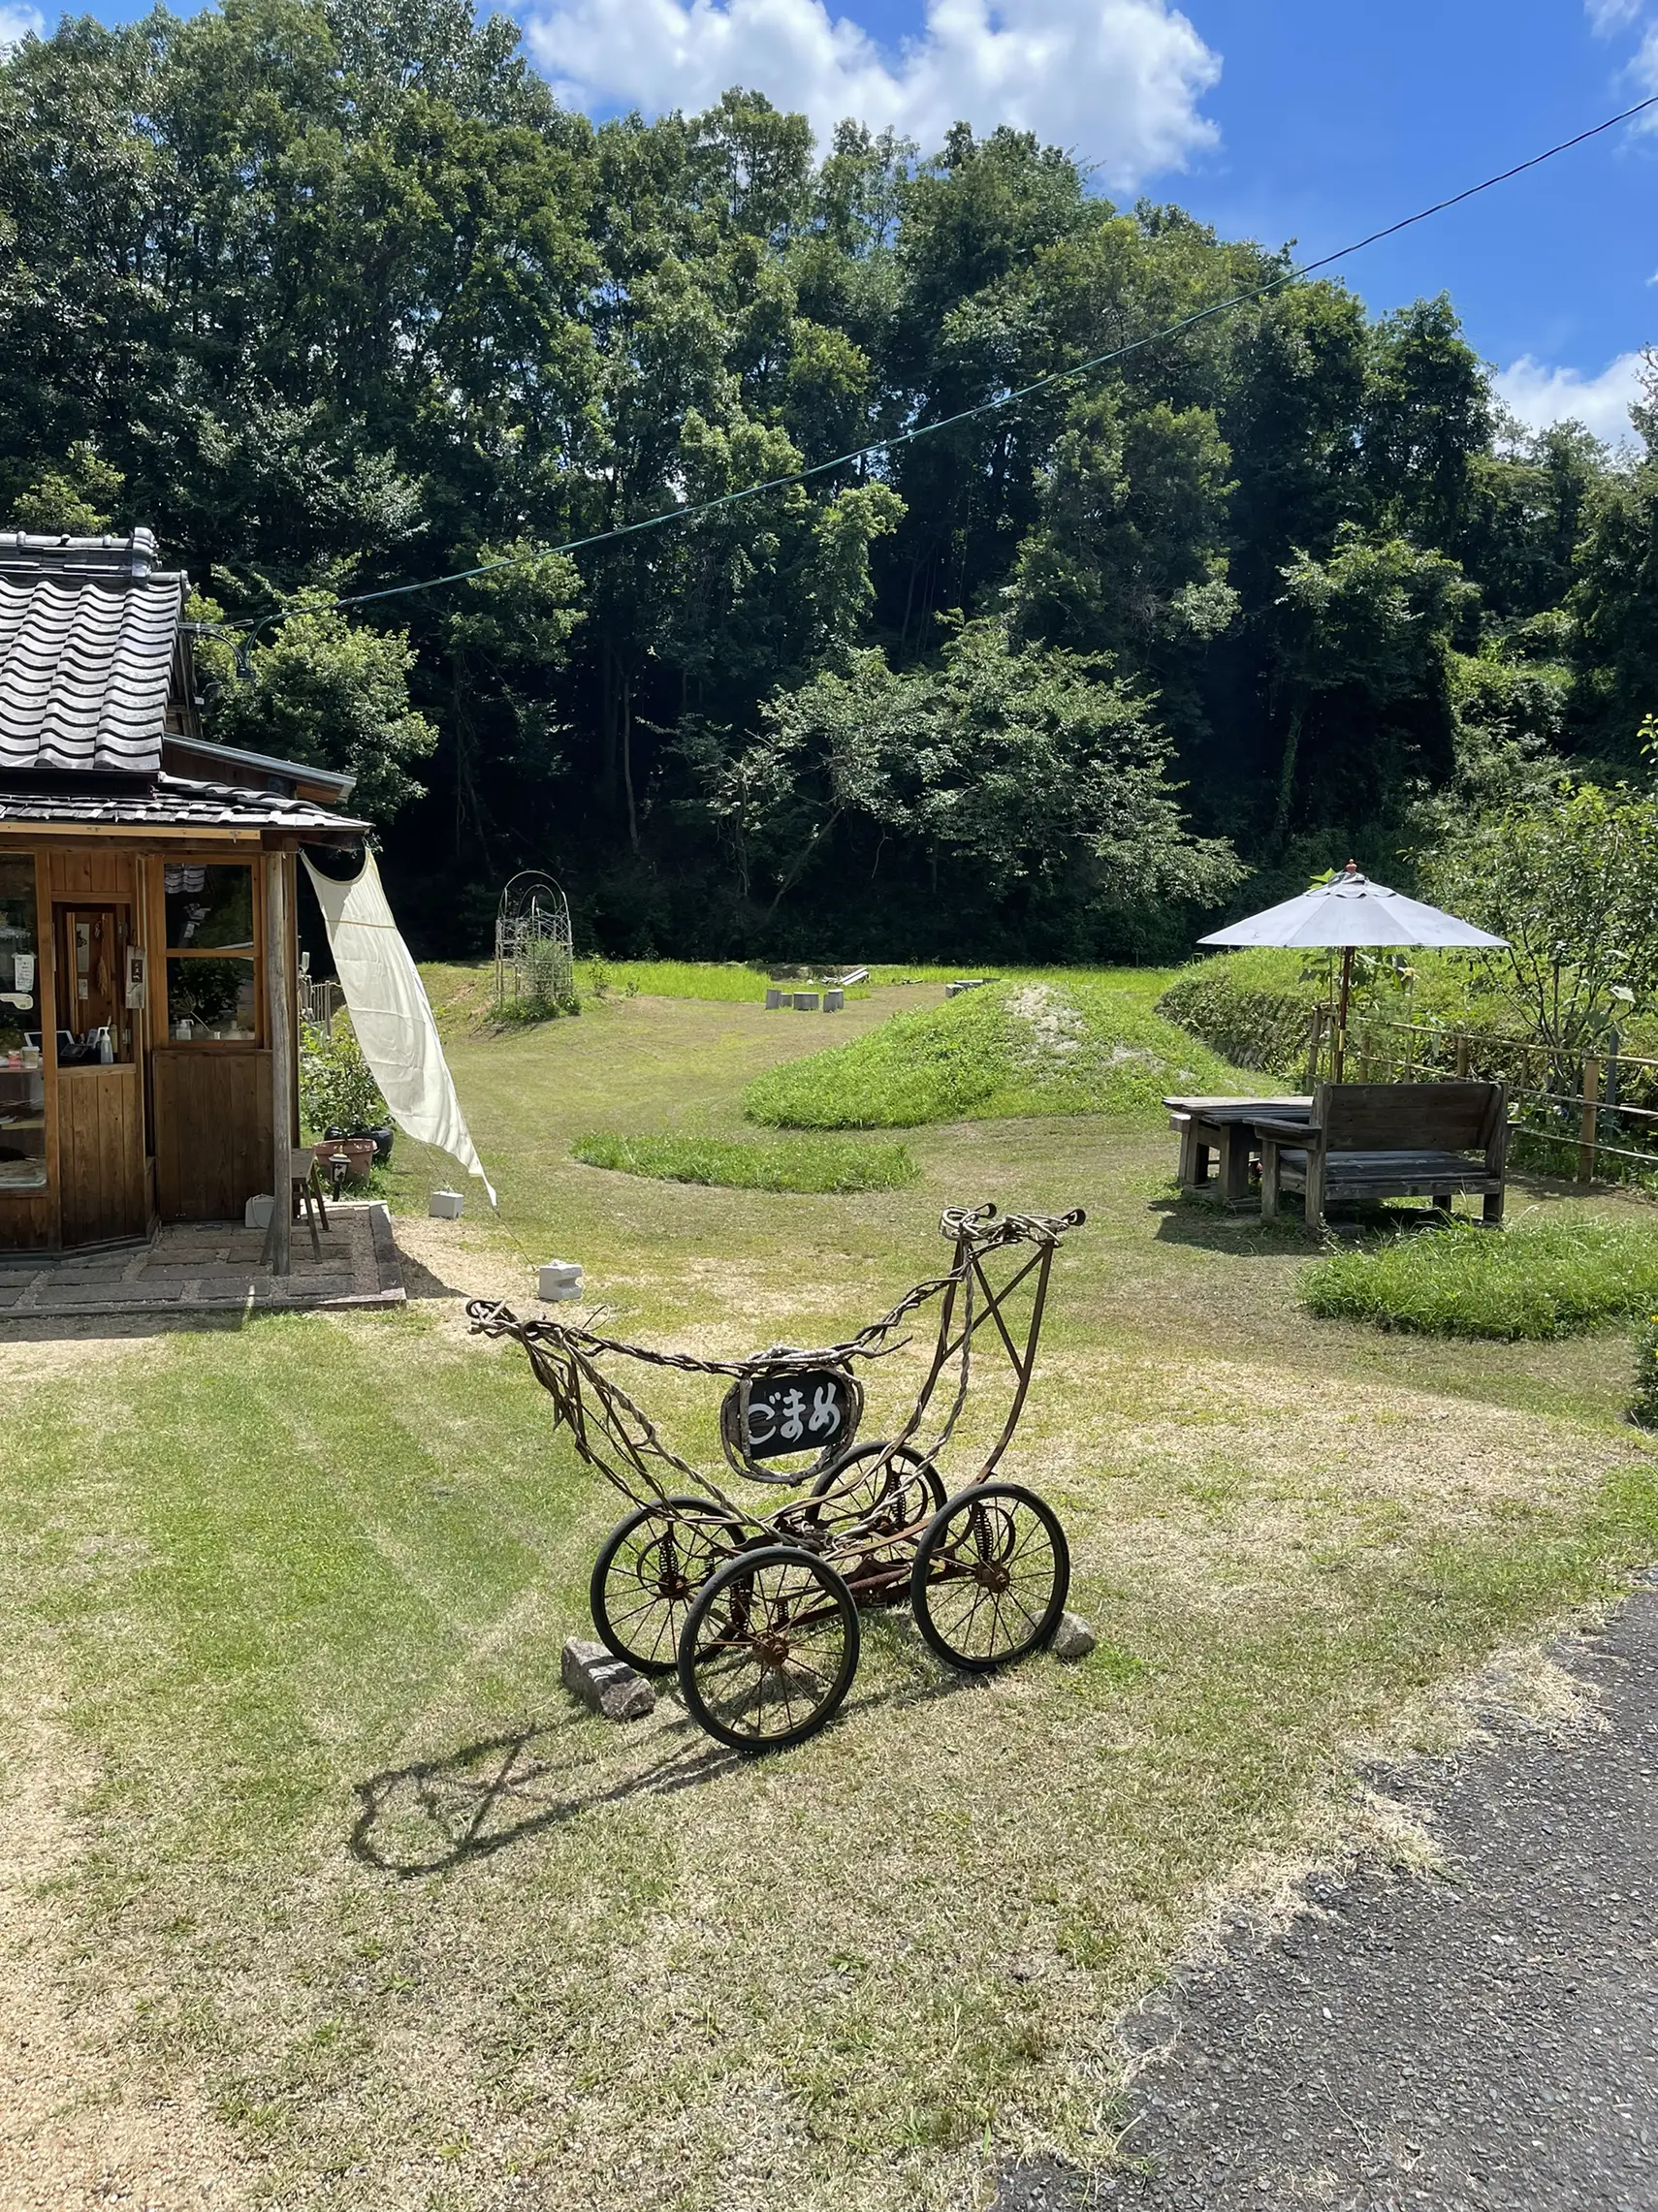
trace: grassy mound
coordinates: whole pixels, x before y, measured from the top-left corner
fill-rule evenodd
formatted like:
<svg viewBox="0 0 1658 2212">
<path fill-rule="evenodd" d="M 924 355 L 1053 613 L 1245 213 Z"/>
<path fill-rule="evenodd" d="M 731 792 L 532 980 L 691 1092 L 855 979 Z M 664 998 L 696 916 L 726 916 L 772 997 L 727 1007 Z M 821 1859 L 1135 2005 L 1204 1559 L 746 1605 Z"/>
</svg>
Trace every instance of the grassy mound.
<svg viewBox="0 0 1658 2212">
<path fill-rule="evenodd" d="M 1163 1118 L 1162 1095 L 1173 1090 L 1201 1092 L 1248 1091 L 1260 1087 L 1152 1010 L 1141 996 L 1079 975 L 1047 981 L 1015 979 L 920 1012 L 899 1016 L 850 1044 L 788 1062 L 756 1079 L 744 1093 L 744 1112 L 762 1124 L 808 1128 L 902 1127 L 962 1119 L 1097 1113 L 1153 1127 Z"/>
<path fill-rule="evenodd" d="M 688 1136 L 620 1136 L 600 1133 L 581 1137 L 572 1145 L 572 1155 L 585 1164 L 643 1177 L 727 1187 L 817 1193 L 841 1193 L 904 1187 L 917 1180 L 918 1169 L 903 1145 L 875 1145 L 822 1138 L 742 1143 Z"/>
<path fill-rule="evenodd" d="M 1658 1308 L 1658 1235 L 1645 1227 L 1582 1217 L 1555 1217 L 1533 1215 L 1501 1233 L 1454 1221 L 1325 1258 L 1303 1273 L 1299 1288 L 1304 1305 L 1321 1316 L 1367 1321 L 1383 1329 L 1510 1341 L 1557 1337 Z"/>
</svg>

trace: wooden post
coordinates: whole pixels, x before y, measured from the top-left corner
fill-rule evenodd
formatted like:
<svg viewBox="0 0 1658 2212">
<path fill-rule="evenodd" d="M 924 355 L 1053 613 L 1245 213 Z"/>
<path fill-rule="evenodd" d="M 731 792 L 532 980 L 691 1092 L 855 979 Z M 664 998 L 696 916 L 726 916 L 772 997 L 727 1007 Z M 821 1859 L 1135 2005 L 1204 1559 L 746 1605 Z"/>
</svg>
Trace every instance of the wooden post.
<svg viewBox="0 0 1658 2212">
<path fill-rule="evenodd" d="M 1316 1089 L 1319 1076 L 1323 1030 L 1326 1009 L 1322 1005 L 1316 1005 L 1311 1012 L 1309 1027 L 1309 1053 L 1305 1087 L 1310 1090 Z"/>
<path fill-rule="evenodd" d="M 1594 1173 L 1600 1089 L 1601 1065 L 1599 1058 L 1587 1057 L 1583 1063 L 1583 1098 L 1578 1155 L 1578 1180 L 1585 1182 L 1591 1181 Z"/>
<path fill-rule="evenodd" d="M 1332 1053 L 1332 1081 L 1338 1084 L 1344 1080 L 1346 1041 L 1350 1000 L 1354 947 L 1349 945 L 1343 948 L 1337 1025 Z"/>
<path fill-rule="evenodd" d="M 295 992 L 290 954 L 292 924 L 286 894 L 286 871 L 282 855 L 271 852 L 264 857 L 266 979 L 271 1053 L 273 1205 L 264 1252 L 273 1275 L 282 1279 L 291 1275 L 293 1027 Z"/>
<path fill-rule="evenodd" d="M 1458 1035 L 1456 1043 L 1455 1067 L 1455 1076 L 1457 1081 L 1466 1081 L 1470 1076 L 1470 1039 L 1465 1035 Z"/>
</svg>

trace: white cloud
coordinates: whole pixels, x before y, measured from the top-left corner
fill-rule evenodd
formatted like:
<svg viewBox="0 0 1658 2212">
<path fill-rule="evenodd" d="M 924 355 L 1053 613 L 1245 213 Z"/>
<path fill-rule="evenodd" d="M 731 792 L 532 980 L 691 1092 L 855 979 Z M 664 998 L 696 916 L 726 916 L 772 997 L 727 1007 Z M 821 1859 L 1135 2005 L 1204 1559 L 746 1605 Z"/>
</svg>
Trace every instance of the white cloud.
<svg viewBox="0 0 1658 2212">
<path fill-rule="evenodd" d="M 1531 429 L 1538 430 L 1569 418 L 1579 422 L 1598 437 L 1612 443 L 1631 434 L 1627 407 L 1642 395 L 1642 354 L 1632 351 L 1619 356 L 1596 377 L 1586 377 L 1574 367 L 1547 367 L 1528 354 L 1495 376 L 1492 383 L 1499 397 Z"/>
<path fill-rule="evenodd" d="M 1642 0 L 1584 0 L 1592 30 L 1598 35 L 1609 36 L 1626 24 L 1638 19 L 1642 12 Z"/>
<path fill-rule="evenodd" d="M 7 0 L 0 0 L 0 55 L 4 53 L 29 34 L 44 36 L 45 26 L 43 14 L 34 7 L 7 4 Z"/>
<path fill-rule="evenodd" d="M 823 142 L 836 122 L 850 114 L 877 129 L 890 125 L 934 151 L 951 123 L 966 119 L 980 133 L 1002 122 L 1028 129 L 1096 164 L 1112 190 L 1127 191 L 1155 172 L 1182 167 L 1192 151 L 1216 143 L 1218 133 L 1196 105 L 1220 75 L 1220 62 L 1185 16 L 1161 0 L 927 0 L 925 29 L 895 55 L 884 52 L 855 21 L 830 16 L 822 0 L 567 0 L 527 22 L 529 47 L 564 101 L 589 110 L 636 106 L 648 112 L 706 108 L 733 83 L 760 90 L 780 106 L 805 111 Z"/>
</svg>

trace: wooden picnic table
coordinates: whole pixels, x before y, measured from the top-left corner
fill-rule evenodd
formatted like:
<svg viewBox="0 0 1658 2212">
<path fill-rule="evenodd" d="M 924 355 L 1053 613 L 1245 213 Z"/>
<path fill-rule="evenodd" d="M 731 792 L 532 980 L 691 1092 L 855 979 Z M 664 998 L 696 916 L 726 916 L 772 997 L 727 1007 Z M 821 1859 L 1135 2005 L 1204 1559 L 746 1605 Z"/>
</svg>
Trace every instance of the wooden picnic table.
<svg viewBox="0 0 1658 2212">
<path fill-rule="evenodd" d="M 1181 1139 L 1179 1180 L 1183 1190 L 1209 1196 L 1229 1207 L 1250 1201 L 1250 1164 L 1260 1146 L 1255 1125 L 1257 1119 L 1278 1122 L 1309 1120 L 1314 1099 L 1308 1093 L 1271 1097 L 1209 1096 L 1166 1096 L 1163 1101 Z M 1209 1162 L 1211 1152 L 1216 1155 L 1217 1173 L 1211 1180 Z"/>
</svg>

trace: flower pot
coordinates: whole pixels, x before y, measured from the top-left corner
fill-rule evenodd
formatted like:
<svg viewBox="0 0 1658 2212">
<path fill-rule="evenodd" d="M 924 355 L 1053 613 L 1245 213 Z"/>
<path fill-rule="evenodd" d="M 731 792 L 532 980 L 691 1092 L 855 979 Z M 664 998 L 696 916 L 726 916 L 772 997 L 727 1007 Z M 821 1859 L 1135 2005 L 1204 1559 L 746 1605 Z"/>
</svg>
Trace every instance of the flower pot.
<svg viewBox="0 0 1658 2212">
<path fill-rule="evenodd" d="M 351 1183 L 366 1183 L 376 1159 L 376 1149 L 371 1139 L 351 1137 L 335 1140 L 326 1140 L 312 1148 L 325 1182 L 332 1180 L 334 1159 L 342 1154 L 347 1162 L 346 1180 Z"/>
</svg>

